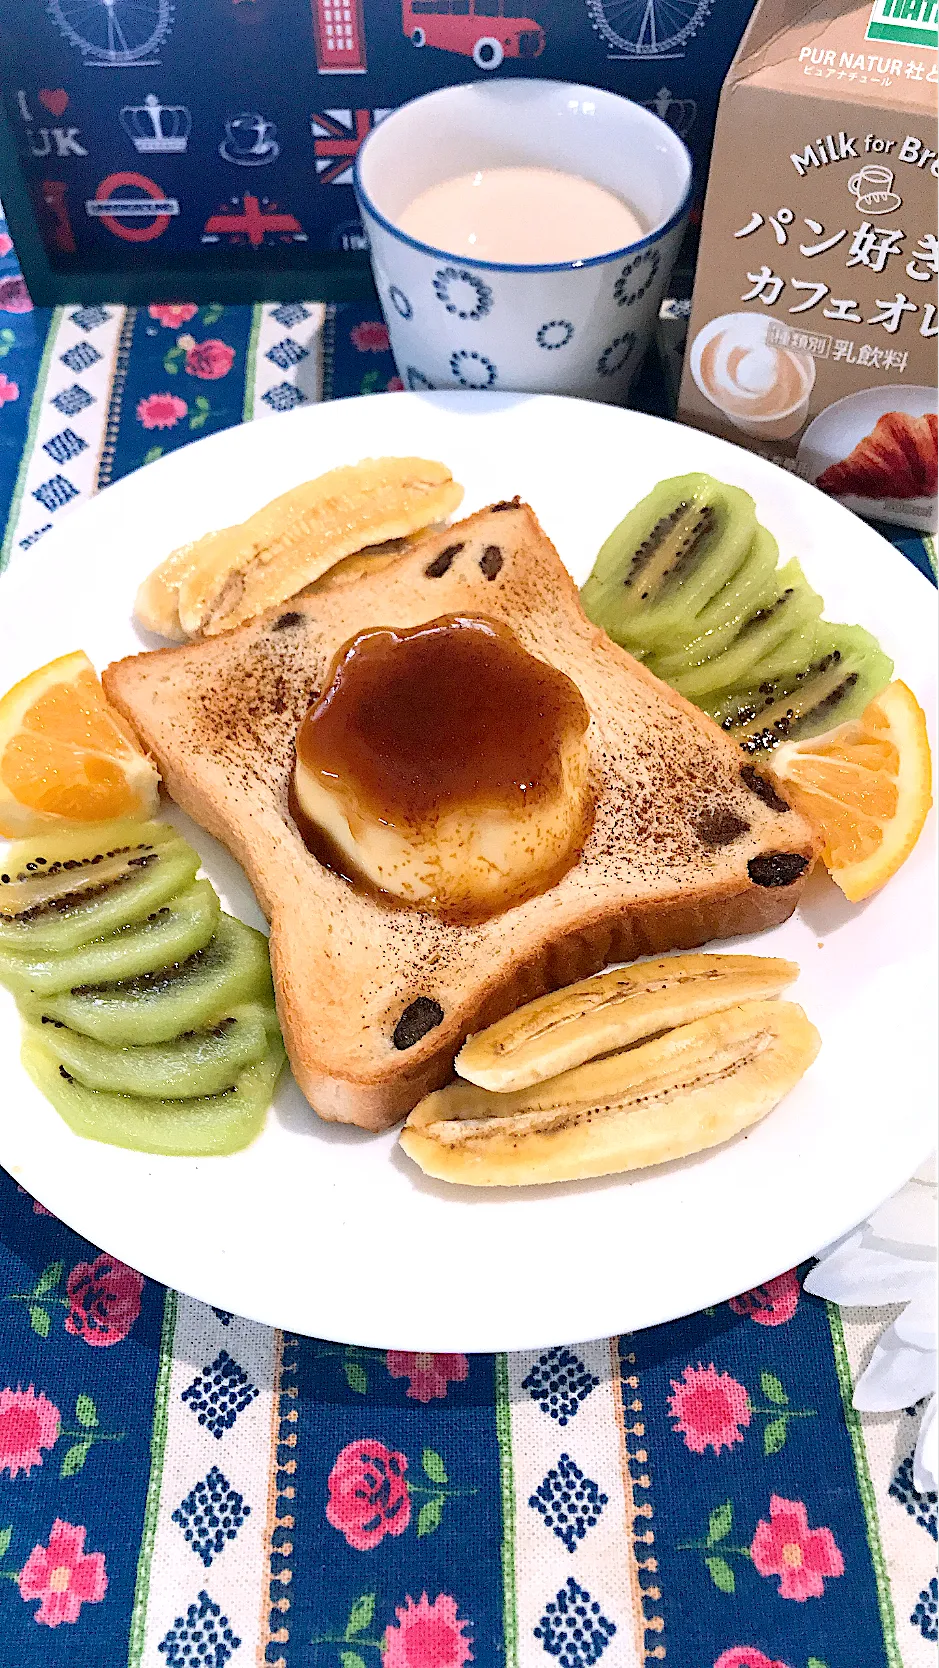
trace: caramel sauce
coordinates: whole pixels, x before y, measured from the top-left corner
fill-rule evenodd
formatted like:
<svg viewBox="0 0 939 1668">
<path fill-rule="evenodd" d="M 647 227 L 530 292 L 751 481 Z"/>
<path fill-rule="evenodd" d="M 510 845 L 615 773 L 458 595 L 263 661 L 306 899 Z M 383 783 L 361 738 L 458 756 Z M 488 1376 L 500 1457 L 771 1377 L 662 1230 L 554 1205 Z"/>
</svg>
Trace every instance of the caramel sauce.
<svg viewBox="0 0 939 1668">
<path fill-rule="evenodd" d="M 540 797 L 559 790 L 561 749 L 566 739 L 585 735 L 590 715 L 578 688 L 565 674 L 528 654 L 507 627 L 486 619 L 451 614 L 412 629 L 378 629 L 362 632 L 337 652 L 323 693 L 302 720 L 296 743 L 298 759 L 363 813 L 399 827 L 424 827 L 449 809 L 489 806 L 520 812 Z"/>
<path fill-rule="evenodd" d="M 299 800 L 292 777 L 288 787 L 288 810 L 307 849 L 322 867 L 330 870 L 349 885 L 376 898 L 391 901 L 390 895 L 371 883 L 326 832 L 308 817 Z"/>
</svg>

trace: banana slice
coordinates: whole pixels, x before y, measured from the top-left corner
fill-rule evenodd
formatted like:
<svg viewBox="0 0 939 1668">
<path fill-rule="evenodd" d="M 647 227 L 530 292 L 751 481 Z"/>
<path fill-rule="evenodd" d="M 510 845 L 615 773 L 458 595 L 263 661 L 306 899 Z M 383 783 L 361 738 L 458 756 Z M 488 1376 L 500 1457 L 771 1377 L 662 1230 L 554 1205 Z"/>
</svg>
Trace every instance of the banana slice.
<svg viewBox="0 0 939 1668">
<path fill-rule="evenodd" d="M 337 468 L 280 496 L 243 523 L 206 536 L 185 560 L 177 591 L 178 616 L 184 633 L 212 635 L 235 627 L 291 597 L 344 558 L 374 544 L 406 536 L 446 518 L 460 502 L 464 493 L 444 464 L 408 457 L 371 460 Z"/>
<path fill-rule="evenodd" d="M 424 530 L 422 529 L 406 538 L 384 541 L 376 545 L 369 545 L 351 556 L 339 560 L 308 588 L 311 594 L 321 595 L 354 585 L 361 577 L 372 574 L 392 565 L 420 539 Z"/>
<path fill-rule="evenodd" d="M 463 490 L 443 464 L 416 458 L 385 458 L 337 468 L 280 496 L 241 524 L 207 534 L 176 549 L 144 582 L 137 594 L 134 614 L 145 628 L 174 641 L 225 631 L 288 599 L 343 560 L 373 546 L 404 539 L 449 516 L 462 500 Z"/>
<path fill-rule="evenodd" d="M 499 1093 L 515 1091 L 546 1080 L 580 1064 L 745 1001 L 775 997 L 798 977 L 799 965 L 783 959 L 711 954 L 669 957 L 635 963 L 580 982 L 533 1001 L 468 1040 L 454 1061 L 457 1072 L 470 1082 Z"/>
<path fill-rule="evenodd" d="M 820 1037 L 799 1006 L 783 1001 L 749 1001 L 680 1027 L 654 1040 L 575 1069 L 524 1091 L 497 1095 L 459 1081 L 425 1098 L 411 1113 L 399 1138 L 404 1151 L 429 1175 L 455 1183 L 480 1186 L 505 1186 L 575 1180 L 636 1169 L 680 1158 L 724 1142 L 764 1117 L 796 1084 L 818 1053 Z"/>
<path fill-rule="evenodd" d="M 209 534 L 176 549 L 140 586 L 135 600 L 134 613 L 139 623 L 146 629 L 172 641 L 187 641 L 187 635 L 180 622 L 178 600 L 181 585 L 196 569 L 206 546 L 215 539 L 216 534 Z"/>
</svg>

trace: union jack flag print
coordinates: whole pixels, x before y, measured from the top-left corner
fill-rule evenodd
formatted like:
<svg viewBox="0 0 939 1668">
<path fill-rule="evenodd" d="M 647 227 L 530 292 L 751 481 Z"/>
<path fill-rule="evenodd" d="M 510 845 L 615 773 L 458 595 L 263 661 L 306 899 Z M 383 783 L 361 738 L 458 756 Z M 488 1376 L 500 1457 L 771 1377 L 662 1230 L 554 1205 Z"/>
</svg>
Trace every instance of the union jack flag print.
<svg viewBox="0 0 939 1668">
<path fill-rule="evenodd" d="M 320 183 L 330 185 L 347 185 L 352 183 L 353 164 L 359 147 L 374 127 L 390 112 L 388 108 L 374 109 L 332 109 L 311 115 L 311 130 L 314 138 L 315 170 Z"/>
</svg>

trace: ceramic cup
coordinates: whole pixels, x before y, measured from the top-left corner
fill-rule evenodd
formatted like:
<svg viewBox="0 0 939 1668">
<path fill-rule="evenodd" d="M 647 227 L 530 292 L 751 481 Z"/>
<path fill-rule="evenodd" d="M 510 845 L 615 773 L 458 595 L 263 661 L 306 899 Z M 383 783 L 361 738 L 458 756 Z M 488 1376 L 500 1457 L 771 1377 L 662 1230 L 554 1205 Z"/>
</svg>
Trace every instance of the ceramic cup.
<svg viewBox="0 0 939 1668">
<path fill-rule="evenodd" d="M 549 392 L 622 402 L 654 330 L 662 295 L 681 242 L 689 206 L 692 160 L 672 128 L 644 107 L 609 92 L 555 81 L 515 79 L 496 83 L 474 83 L 433 92 L 397 109 L 376 127 L 358 153 L 354 186 L 370 242 L 373 272 L 401 379 L 410 389 L 461 388 Z M 553 168 L 586 177 L 625 199 L 650 231 L 634 243 L 581 261 L 533 265 L 477 261 L 419 242 L 401 230 L 397 222 L 404 208 L 426 188 L 468 171 L 501 165 Z"/>
</svg>

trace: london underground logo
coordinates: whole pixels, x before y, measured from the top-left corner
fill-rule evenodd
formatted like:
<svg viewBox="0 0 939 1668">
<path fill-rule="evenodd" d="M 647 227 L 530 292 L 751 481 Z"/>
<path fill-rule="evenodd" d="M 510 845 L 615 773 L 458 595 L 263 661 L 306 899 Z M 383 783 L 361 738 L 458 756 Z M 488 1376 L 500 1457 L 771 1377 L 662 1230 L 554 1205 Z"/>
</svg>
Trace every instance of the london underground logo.
<svg viewBox="0 0 939 1668">
<path fill-rule="evenodd" d="M 164 196 L 161 188 L 150 178 L 135 171 L 122 171 L 110 174 L 100 182 L 94 197 L 86 201 L 85 208 L 89 217 L 98 219 L 114 235 L 129 242 L 147 242 L 159 237 L 168 227 L 171 217 L 179 214 L 178 199 Z M 148 221 L 145 225 L 125 225 L 123 221 Z"/>
</svg>

